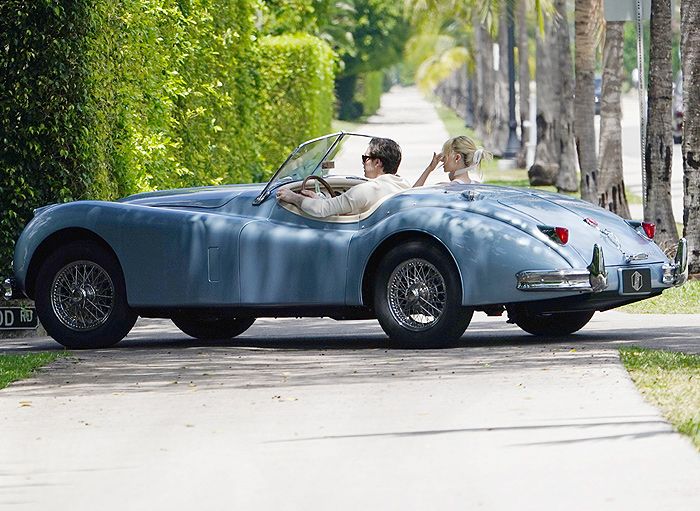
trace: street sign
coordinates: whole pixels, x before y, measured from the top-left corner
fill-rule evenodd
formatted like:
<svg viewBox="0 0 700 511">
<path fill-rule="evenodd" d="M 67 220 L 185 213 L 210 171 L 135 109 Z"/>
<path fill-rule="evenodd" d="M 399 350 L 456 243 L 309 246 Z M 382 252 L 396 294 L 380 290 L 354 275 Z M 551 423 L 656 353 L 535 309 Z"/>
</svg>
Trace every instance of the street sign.
<svg viewBox="0 0 700 511">
<path fill-rule="evenodd" d="M 604 16 L 606 21 L 637 21 L 637 15 L 638 3 L 641 7 L 641 20 L 650 20 L 650 14 L 651 0 L 615 0 L 604 2 Z"/>
<path fill-rule="evenodd" d="M 34 307 L 0 307 L 0 330 L 21 330 L 19 329 L 30 330 L 38 328 L 38 318 Z"/>
</svg>

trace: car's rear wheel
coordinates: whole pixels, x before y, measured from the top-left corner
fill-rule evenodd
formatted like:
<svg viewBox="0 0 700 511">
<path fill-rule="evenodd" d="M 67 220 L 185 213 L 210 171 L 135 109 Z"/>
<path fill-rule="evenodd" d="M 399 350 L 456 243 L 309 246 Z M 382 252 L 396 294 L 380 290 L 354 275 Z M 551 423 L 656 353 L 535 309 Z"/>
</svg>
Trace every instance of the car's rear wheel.
<svg viewBox="0 0 700 511">
<path fill-rule="evenodd" d="M 403 347 L 422 348 L 434 348 L 450 346 L 460 338 L 469 324 L 474 311 L 461 305 L 462 289 L 458 271 L 452 260 L 437 247 L 426 242 L 412 241 L 393 248 L 386 254 L 379 264 L 374 285 L 374 306 L 380 325 L 395 344 Z"/>
<path fill-rule="evenodd" d="M 526 307 L 516 307 L 509 310 L 509 314 L 510 320 L 523 330 L 533 335 L 540 336 L 560 336 L 572 334 L 585 326 L 591 319 L 595 311 L 583 311 L 556 313 L 546 314 L 529 311 Z"/>
<path fill-rule="evenodd" d="M 126 288 L 121 268 L 114 255 L 104 248 L 93 242 L 73 242 L 54 251 L 41 266 L 37 278 L 35 301 L 38 315 L 47 332 L 59 343 L 72 349 L 104 348 L 115 344 L 129 333 L 138 316 L 128 305 L 126 297 Z"/>
<path fill-rule="evenodd" d="M 255 318 L 222 318 L 218 317 L 204 318 L 193 318 L 177 317 L 172 319 L 173 323 L 184 333 L 192 337 L 202 340 L 214 340 L 231 339 L 243 333 L 255 322 Z"/>
</svg>

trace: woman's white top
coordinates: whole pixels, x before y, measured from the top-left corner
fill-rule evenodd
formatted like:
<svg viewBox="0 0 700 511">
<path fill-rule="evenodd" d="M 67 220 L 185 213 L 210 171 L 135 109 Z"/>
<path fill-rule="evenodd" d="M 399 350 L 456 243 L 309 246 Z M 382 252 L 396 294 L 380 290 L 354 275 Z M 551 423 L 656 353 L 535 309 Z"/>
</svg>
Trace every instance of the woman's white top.
<svg viewBox="0 0 700 511">
<path fill-rule="evenodd" d="M 384 196 L 402 191 L 411 188 L 410 184 L 404 179 L 394 174 L 383 174 L 375 178 L 357 185 L 340 195 L 335 197 L 326 199 L 306 198 L 301 202 L 301 209 L 309 215 L 322 218 L 334 215 L 351 214 L 359 214 L 369 209 Z"/>
</svg>

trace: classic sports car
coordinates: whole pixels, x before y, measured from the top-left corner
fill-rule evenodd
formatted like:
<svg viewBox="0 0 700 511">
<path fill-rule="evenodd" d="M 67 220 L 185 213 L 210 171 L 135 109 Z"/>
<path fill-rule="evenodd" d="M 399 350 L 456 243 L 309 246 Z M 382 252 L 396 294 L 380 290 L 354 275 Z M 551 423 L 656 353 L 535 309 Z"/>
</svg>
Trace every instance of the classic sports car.
<svg viewBox="0 0 700 511">
<path fill-rule="evenodd" d="M 569 335 L 586 325 L 594 313 L 660 294 L 666 288 L 683 284 L 687 277 L 687 247 L 682 238 L 674 260 L 670 261 L 654 242 L 654 224 L 627 221 L 590 203 L 554 193 L 479 184 L 463 185 L 450 184 L 411 189 L 384 198 L 363 214 L 314 219 L 293 206 L 276 201 L 274 190 L 312 188 L 330 195 L 344 192 L 365 179 L 344 173 L 360 168 L 360 157 L 370 137 L 342 132 L 311 140 L 297 147 L 267 184 L 221 186 L 143 193 L 114 202 L 84 201 L 38 208 L 16 244 L 13 278 L 5 280 L 6 295 L 33 297 L 42 324 L 53 338 L 69 348 L 107 347 L 118 342 L 129 332 L 138 316 L 169 318 L 185 333 L 199 339 L 231 338 L 244 332 L 259 317 L 326 316 L 337 319 L 377 319 L 394 344 L 413 347 L 447 346 L 462 336 L 476 309 L 495 316 L 507 311 L 509 320 L 533 335 Z"/>
</svg>

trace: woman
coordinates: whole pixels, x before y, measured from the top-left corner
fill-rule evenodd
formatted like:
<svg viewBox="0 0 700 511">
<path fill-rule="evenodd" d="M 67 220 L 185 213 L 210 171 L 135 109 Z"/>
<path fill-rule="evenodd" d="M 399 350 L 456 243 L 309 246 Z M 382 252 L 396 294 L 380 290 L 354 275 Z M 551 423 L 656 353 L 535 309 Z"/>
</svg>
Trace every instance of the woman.
<svg viewBox="0 0 700 511">
<path fill-rule="evenodd" d="M 444 171 L 448 173 L 449 180 L 454 183 L 468 184 L 477 181 L 469 175 L 469 171 L 478 169 L 484 158 L 488 159 L 492 158 L 492 154 L 477 146 L 473 140 L 466 136 L 457 136 L 446 141 L 443 146 L 442 152 L 438 154 L 434 153 L 430 163 L 414 185 L 414 187 L 422 186 L 431 172 L 437 167 L 438 163 L 442 162 Z"/>
</svg>

